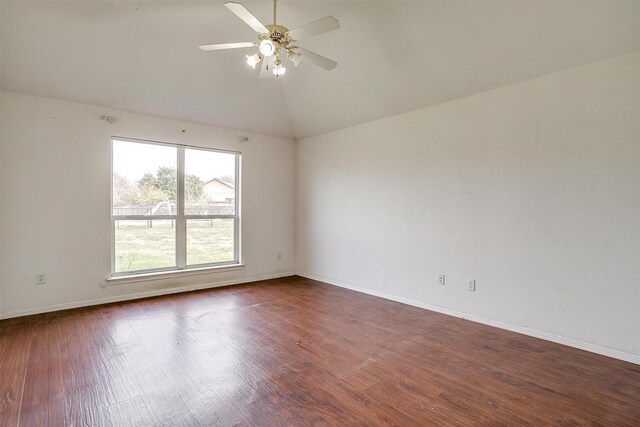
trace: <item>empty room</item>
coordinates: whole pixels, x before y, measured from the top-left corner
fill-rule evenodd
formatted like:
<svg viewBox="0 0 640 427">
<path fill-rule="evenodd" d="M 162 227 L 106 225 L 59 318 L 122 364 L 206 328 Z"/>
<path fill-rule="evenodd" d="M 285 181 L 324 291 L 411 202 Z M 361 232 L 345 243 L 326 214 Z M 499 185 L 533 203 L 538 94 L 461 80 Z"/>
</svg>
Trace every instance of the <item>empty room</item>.
<svg viewBox="0 0 640 427">
<path fill-rule="evenodd" d="M 366 1 L 283 0 L 219 1 L 0 0 L 0 426 L 452 426 L 457 425 L 640 426 L 640 1 Z"/>
</svg>

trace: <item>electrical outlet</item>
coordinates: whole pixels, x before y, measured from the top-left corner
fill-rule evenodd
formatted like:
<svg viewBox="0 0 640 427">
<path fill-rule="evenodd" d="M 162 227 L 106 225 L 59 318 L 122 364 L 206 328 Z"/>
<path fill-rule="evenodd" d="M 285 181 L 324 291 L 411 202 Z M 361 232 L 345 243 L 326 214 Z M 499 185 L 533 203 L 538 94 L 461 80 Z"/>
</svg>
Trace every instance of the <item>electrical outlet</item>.
<svg viewBox="0 0 640 427">
<path fill-rule="evenodd" d="M 38 285 L 42 285 L 46 283 L 46 274 L 44 273 L 40 273 L 36 274 L 36 284 Z"/>
<path fill-rule="evenodd" d="M 277 259 L 280 260 L 282 260 L 282 254 L 280 251 L 277 255 Z"/>
<path fill-rule="evenodd" d="M 443 274 L 442 273 L 439 277 L 439 284 L 443 286 L 445 285 L 445 275 Z"/>
<path fill-rule="evenodd" d="M 468 280 L 467 283 L 467 290 L 470 291 L 476 291 L 476 287 L 475 280 Z"/>
</svg>

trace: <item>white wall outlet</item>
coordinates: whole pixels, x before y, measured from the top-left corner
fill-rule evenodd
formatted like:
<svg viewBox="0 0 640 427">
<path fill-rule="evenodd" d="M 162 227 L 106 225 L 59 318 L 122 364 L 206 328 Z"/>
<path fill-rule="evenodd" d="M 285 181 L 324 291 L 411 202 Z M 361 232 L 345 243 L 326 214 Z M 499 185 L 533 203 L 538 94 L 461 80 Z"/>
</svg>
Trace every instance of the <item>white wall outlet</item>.
<svg viewBox="0 0 640 427">
<path fill-rule="evenodd" d="M 36 284 L 38 285 L 42 285 L 46 283 L 46 274 L 44 273 L 37 273 L 36 276 Z"/>
<path fill-rule="evenodd" d="M 280 251 L 277 255 L 277 259 L 280 260 L 282 260 L 282 254 Z"/>
<path fill-rule="evenodd" d="M 467 283 L 467 290 L 470 291 L 476 291 L 476 287 L 475 280 L 468 280 Z"/>
<path fill-rule="evenodd" d="M 439 276 L 439 284 L 443 286 L 445 285 L 445 276 L 446 275 L 442 274 L 440 275 Z"/>
</svg>

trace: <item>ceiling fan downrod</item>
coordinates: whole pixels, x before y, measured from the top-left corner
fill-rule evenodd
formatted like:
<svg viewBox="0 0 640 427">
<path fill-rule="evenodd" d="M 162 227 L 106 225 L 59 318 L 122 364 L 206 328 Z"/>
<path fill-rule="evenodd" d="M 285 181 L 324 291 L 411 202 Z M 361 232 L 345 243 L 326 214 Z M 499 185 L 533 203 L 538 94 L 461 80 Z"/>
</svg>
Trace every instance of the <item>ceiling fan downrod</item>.
<svg viewBox="0 0 640 427">
<path fill-rule="evenodd" d="M 276 14 L 277 4 L 276 6 L 277 0 L 273 0 L 273 24 L 275 27 L 276 23 Z"/>
</svg>

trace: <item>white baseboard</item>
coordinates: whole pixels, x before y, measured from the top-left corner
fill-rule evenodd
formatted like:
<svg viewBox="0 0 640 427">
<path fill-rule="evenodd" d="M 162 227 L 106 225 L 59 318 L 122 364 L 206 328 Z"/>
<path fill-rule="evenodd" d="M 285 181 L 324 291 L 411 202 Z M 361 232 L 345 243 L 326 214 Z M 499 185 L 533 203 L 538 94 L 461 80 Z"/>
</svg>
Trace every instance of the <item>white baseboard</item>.
<svg viewBox="0 0 640 427">
<path fill-rule="evenodd" d="M 197 290 L 214 288 L 245 283 L 291 276 L 295 275 L 295 272 L 283 272 L 274 274 L 242 278 L 206 284 L 199 284 L 173 288 L 163 289 L 103 298 L 73 302 L 13 311 L 1 314 L 0 319 L 5 319 L 70 309 L 104 304 L 138 299 L 171 294 L 186 292 Z"/>
<path fill-rule="evenodd" d="M 633 363 L 640 364 L 640 356 L 601 346 L 549 333 L 528 328 L 458 311 L 443 307 L 426 303 L 416 300 L 376 291 L 318 276 L 297 271 L 297 275 L 303 277 L 359 292 L 421 308 L 491 326 L 561 344 Z"/>
<path fill-rule="evenodd" d="M 181 287 L 149 291 L 104 298 L 52 305 L 8 312 L 0 314 L 0 319 L 6 319 L 43 313 L 137 299 L 226 286 L 297 275 L 355 291 L 456 317 L 530 336 L 584 350 L 640 365 L 640 356 L 601 346 L 557 335 L 462 312 L 416 300 L 376 291 L 318 276 L 301 272 L 294 272 L 290 271 L 274 274 L 257 276 L 217 282 L 208 284 L 199 284 Z"/>
</svg>

